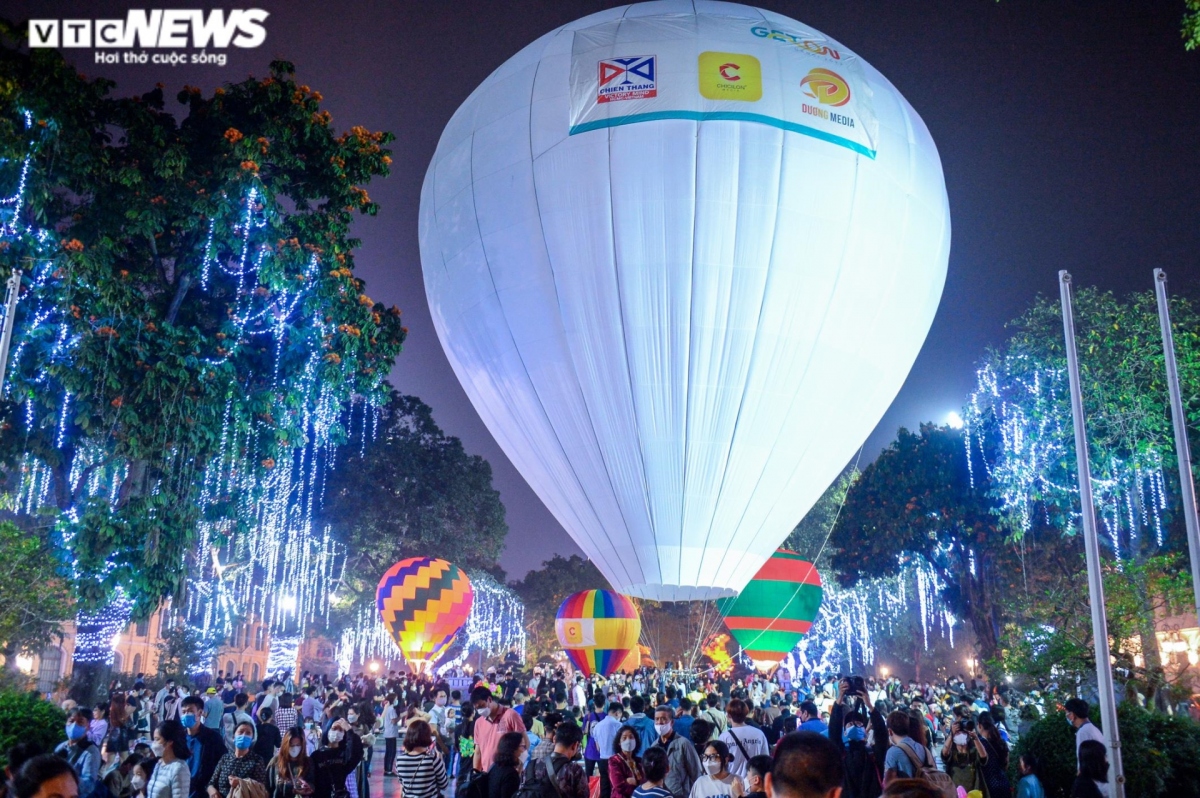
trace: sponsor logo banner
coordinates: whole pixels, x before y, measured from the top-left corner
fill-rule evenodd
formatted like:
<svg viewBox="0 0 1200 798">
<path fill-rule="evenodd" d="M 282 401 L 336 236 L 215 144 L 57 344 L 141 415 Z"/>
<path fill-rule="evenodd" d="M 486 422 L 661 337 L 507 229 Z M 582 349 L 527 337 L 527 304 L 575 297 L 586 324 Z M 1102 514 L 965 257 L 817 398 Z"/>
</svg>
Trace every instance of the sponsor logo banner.
<svg viewBox="0 0 1200 798">
<path fill-rule="evenodd" d="M 752 102 L 760 100 L 762 96 L 762 73 L 760 60 L 749 54 L 708 51 L 700 54 L 698 58 L 699 90 L 701 95 L 707 99 Z"/>
<path fill-rule="evenodd" d="M 753 122 L 808 136 L 874 159 L 877 128 L 862 64 L 856 55 L 816 32 L 749 24 L 744 18 L 702 13 L 698 15 L 627 17 L 572 31 L 569 135 L 577 135 L 604 128 L 667 119 Z"/>
<path fill-rule="evenodd" d="M 644 99 L 656 97 L 655 56 L 634 56 L 600 60 L 599 67 L 597 102 L 602 103 L 618 101 Z"/>
</svg>

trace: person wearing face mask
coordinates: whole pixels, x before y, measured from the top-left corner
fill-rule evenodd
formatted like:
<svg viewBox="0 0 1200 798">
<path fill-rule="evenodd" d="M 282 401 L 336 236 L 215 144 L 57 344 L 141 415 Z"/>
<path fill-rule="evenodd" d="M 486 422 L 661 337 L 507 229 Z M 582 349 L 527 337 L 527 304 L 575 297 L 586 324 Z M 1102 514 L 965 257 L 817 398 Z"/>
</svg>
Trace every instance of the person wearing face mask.
<svg viewBox="0 0 1200 798">
<path fill-rule="evenodd" d="M 631 725 L 627 724 L 619 729 L 616 740 L 616 753 L 609 759 L 608 766 L 609 780 L 612 786 L 612 798 L 631 798 L 635 788 L 645 780 L 640 758 L 641 740 L 639 731 Z"/>
<path fill-rule="evenodd" d="M 314 798 L 348 798 L 347 778 L 353 774 L 363 757 L 361 738 L 353 732 L 347 720 L 339 718 L 333 722 L 323 739 L 323 746 L 311 755 L 314 777 Z"/>
<path fill-rule="evenodd" d="M 767 798 L 766 789 L 766 778 L 772 768 L 772 758 L 767 755 L 759 755 L 751 758 L 747 765 L 746 783 L 747 793 L 746 798 Z"/>
<path fill-rule="evenodd" d="M 98 783 L 101 760 L 101 751 L 88 737 L 89 727 L 92 721 L 91 713 L 84 709 L 76 709 L 68 718 L 65 730 L 67 739 L 55 749 L 55 753 L 66 758 L 78 777 L 79 795 L 90 796 Z"/>
<path fill-rule="evenodd" d="M 580 754 L 583 732 L 580 726 L 572 720 L 563 720 L 554 727 L 554 747 L 550 755 L 536 760 L 532 763 L 526 783 L 543 784 L 552 777 L 557 785 L 557 795 L 563 798 L 589 798 L 589 780 L 582 766 L 574 761 Z"/>
<path fill-rule="evenodd" d="M 289 730 L 283 739 L 277 756 L 268 763 L 267 770 L 267 790 L 271 798 L 305 798 L 314 792 L 312 766 L 307 753 L 303 732 L 294 728 Z"/>
<path fill-rule="evenodd" d="M 179 721 L 186 733 L 186 742 L 189 753 L 187 759 L 191 779 L 189 791 L 190 798 L 204 798 L 208 794 L 206 789 L 218 764 L 227 751 L 224 741 L 220 733 L 203 723 L 204 709 L 204 699 L 198 696 L 187 696 L 180 701 L 179 712 Z"/>
<path fill-rule="evenodd" d="M 210 798 L 228 798 L 231 790 L 242 779 L 249 779 L 265 785 L 267 778 L 265 761 L 251 750 L 255 736 L 255 728 L 252 722 L 241 722 L 234 729 L 234 751 L 223 755 L 216 767 L 207 786 L 207 791 Z"/>
<path fill-rule="evenodd" d="M 687 798 L 695 781 L 700 777 L 702 770 L 699 756 L 690 740 L 675 733 L 673 719 L 673 711 L 669 705 L 662 705 L 656 708 L 654 716 L 655 731 L 658 736 L 653 747 L 666 751 L 668 769 L 662 786 L 675 798 Z"/>
<path fill-rule="evenodd" d="M 689 798 L 714 798 L 719 795 L 729 798 L 742 798 L 747 793 L 742 779 L 728 771 L 728 766 L 730 759 L 729 751 L 725 743 L 718 739 L 709 741 L 705 746 L 702 761 L 705 773 L 694 782 Z"/>
<path fill-rule="evenodd" d="M 357 798 L 370 798 L 370 772 L 376 735 L 375 728 L 376 718 L 369 704 L 364 702 L 360 705 L 352 705 L 347 712 L 346 719 L 354 733 L 361 739 L 364 755 L 361 763 L 356 769 Z"/>
<path fill-rule="evenodd" d="M 153 772 L 157 760 L 151 756 L 139 758 L 138 762 L 132 767 L 129 782 L 129 798 L 145 798 L 146 790 L 150 776 Z"/>
<path fill-rule="evenodd" d="M 945 769 L 956 786 L 961 786 L 967 791 L 984 790 L 979 755 L 968 734 L 968 730 L 974 730 L 974 721 L 955 719 L 951 727 L 951 733 L 947 738 L 941 753 Z"/>
<path fill-rule="evenodd" d="M 188 798 L 191 785 L 191 778 L 188 760 L 189 754 L 188 739 L 184 728 L 178 720 L 163 720 L 154 730 L 150 749 L 157 761 L 147 775 L 147 782 L 144 793 L 146 798 Z"/>
<path fill-rule="evenodd" d="M 866 689 L 858 690 L 851 679 L 843 678 L 839 680 L 837 700 L 831 708 L 828 732 L 829 739 L 842 754 L 843 770 L 843 798 L 878 798 L 882 789 L 878 775 L 877 762 L 867 745 L 867 720 L 864 713 L 869 697 Z M 883 728 L 882 716 L 872 712 L 871 721 L 874 728 Z"/>
</svg>

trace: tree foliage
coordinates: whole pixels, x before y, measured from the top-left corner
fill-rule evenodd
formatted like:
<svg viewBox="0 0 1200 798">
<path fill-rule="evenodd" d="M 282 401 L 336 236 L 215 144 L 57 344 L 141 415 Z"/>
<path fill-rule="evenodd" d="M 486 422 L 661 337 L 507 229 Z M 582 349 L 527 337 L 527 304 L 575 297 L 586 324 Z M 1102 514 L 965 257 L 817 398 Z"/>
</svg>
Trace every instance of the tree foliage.
<svg viewBox="0 0 1200 798">
<path fill-rule="evenodd" d="M 508 530 L 498 491 L 493 487 L 491 466 L 484 458 L 466 453 L 460 440 L 443 432 L 434 421 L 431 409 L 418 398 L 393 391 L 381 411 L 375 436 L 367 441 L 352 440 L 342 448 L 327 487 L 320 521 L 330 524 L 349 551 L 343 586 L 339 591 L 338 607 L 347 608 L 373 602 L 379 577 L 396 561 L 413 556 L 440 557 L 465 568 L 494 568 Z"/>
<path fill-rule="evenodd" d="M 1002 633 L 1001 663 L 1004 670 L 1050 680 L 1054 672 L 1090 673 L 1096 670 L 1089 601 L 1081 541 L 1074 548 L 1074 556 L 1052 566 L 1058 571 L 1057 578 L 1041 580 L 1039 591 L 1014 597 L 1005 605 L 1008 620 Z M 1141 562 L 1126 562 L 1119 569 L 1111 560 L 1104 563 L 1103 579 L 1108 629 L 1115 669 L 1146 685 L 1153 681 L 1146 669 L 1145 649 L 1141 643 L 1142 617 L 1148 607 L 1153 616 L 1165 617 L 1187 611 L 1193 598 L 1185 561 L 1179 554 L 1157 555 Z"/>
<path fill-rule="evenodd" d="M 901 428 L 896 440 L 863 470 L 862 476 L 851 485 L 830 541 L 836 548 L 832 562 L 843 584 L 853 584 L 860 578 L 896 575 L 906 557 L 922 557 L 933 567 L 945 586 L 943 597 L 958 618 L 968 618 L 980 647 L 981 659 L 987 660 L 996 653 L 999 622 L 995 597 L 998 582 L 1015 578 L 1006 561 L 1011 557 L 993 502 L 982 487 L 971 483 L 962 432 L 927 423 L 916 434 Z"/>
<path fill-rule="evenodd" d="M 62 740 L 67 714 L 50 702 L 41 699 L 36 691 L 20 691 L 5 689 L 0 691 L 0 765 L 8 767 L 7 756 L 12 747 L 19 742 L 39 744 L 45 752 L 51 752 Z"/>
<path fill-rule="evenodd" d="M 1182 548 L 1183 534 L 1173 436 L 1157 307 L 1153 293 L 1145 292 L 1122 298 L 1086 287 L 1073 293 L 1076 333 L 1099 535 L 1106 555 L 1110 631 L 1122 645 L 1136 634 L 1144 643 L 1144 666 L 1129 666 L 1153 693 L 1163 684 L 1154 625 L 1157 611 L 1177 603 L 1175 592 L 1189 584 L 1181 560 L 1158 556 Z M 973 456 L 981 460 L 990 482 L 988 489 L 1007 530 L 1016 538 L 1037 535 L 1037 548 L 1078 531 L 1080 507 L 1060 304 L 1043 296 L 1010 325 L 1010 336 L 1003 346 L 988 353 L 980 367 L 980 389 L 972 396 L 967 414 Z M 1011 629 L 1027 628 L 1035 641 L 1044 629 L 1056 629 L 1042 657 L 1030 657 L 1029 645 L 1009 634 L 1011 657 L 1038 670 L 1037 660 L 1090 661 L 1090 625 L 1077 622 L 1087 618 L 1086 595 L 1078 581 L 1051 569 L 1057 583 L 1040 592 L 1011 597 Z M 1171 309 L 1181 388 L 1193 447 L 1198 442 L 1196 421 L 1200 420 L 1200 316 L 1188 300 L 1175 298 Z M 1082 569 L 1078 554 L 1065 560 L 1074 573 Z"/>
<path fill-rule="evenodd" d="M 1200 48 L 1200 0 L 1185 0 L 1186 9 L 1181 32 L 1184 39 L 1186 49 L 1191 50 Z"/>
<path fill-rule="evenodd" d="M 11 522 L 0 522 L 0 639 L 7 662 L 11 666 L 17 654 L 39 654 L 48 646 L 56 643 L 59 638 L 61 623 L 72 617 L 73 603 L 70 583 L 63 566 L 42 535 L 23 531 Z"/>
<path fill-rule="evenodd" d="M 0 408 L 0 455 L 13 491 L 32 465 L 48 471 L 51 515 L 75 559 L 82 598 L 99 601 L 117 585 L 126 587 L 143 615 L 181 588 L 185 555 L 194 548 L 198 521 L 221 523 L 229 536 L 245 530 L 236 495 L 198 500 L 205 470 L 229 445 L 222 433 L 232 424 L 237 468 L 266 474 L 306 444 L 316 412 L 330 412 L 357 394 L 376 395 L 406 335 L 397 311 L 371 301 L 353 272 L 352 218 L 377 211 L 362 185 L 388 172 L 390 135 L 359 128 L 337 135 L 319 93 L 296 82 L 291 63 L 273 61 L 269 77 L 223 86 L 207 97 L 191 86 L 178 93 L 182 121 L 169 110 L 163 85 L 132 97 L 112 97 L 113 82 L 83 77 L 53 49 L 26 51 L 0 42 L 0 184 L 17 189 L 26 156 L 30 157 L 24 197 L 0 247 L 0 264 L 26 271 L 7 399 Z M 0 34 L 20 38 L 8 25 Z"/>
<path fill-rule="evenodd" d="M 186 623 L 176 623 L 170 627 L 157 645 L 159 675 L 164 678 L 174 678 L 180 683 L 186 683 L 191 675 L 202 670 L 208 670 L 211 665 L 211 646 L 207 645 L 200 630 Z"/>
<path fill-rule="evenodd" d="M 835 549 L 829 542 L 836 522 L 841 512 L 851 485 L 859 478 L 860 472 L 852 467 L 838 476 L 796 526 L 780 547 L 795 552 L 815 563 L 819 573 L 826 574 Z"/>
<path fill-rule="evenodd" d="M 565 558 L 559 554 L 542 563 L 542 568 L 531 571 L 520 581 L 511 585 L 525 603 L 528 656 L 534 661 L 547 657 L 561 648 L 557 640 L 555 629 L 555 620 L 559 606 L 570 594 L 589 589 L 611 589 L 610 585 L 594 563 L 578 555 Z"/>
</svg>

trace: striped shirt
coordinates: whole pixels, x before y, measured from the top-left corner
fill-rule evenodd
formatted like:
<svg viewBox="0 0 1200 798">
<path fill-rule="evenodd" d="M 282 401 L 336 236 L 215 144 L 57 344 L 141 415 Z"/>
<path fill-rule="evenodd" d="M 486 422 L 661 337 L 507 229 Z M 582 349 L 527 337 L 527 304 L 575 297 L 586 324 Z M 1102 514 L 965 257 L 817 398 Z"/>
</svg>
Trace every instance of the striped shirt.
<svg viewBox="0 0 1200 798">
<path fill-rule="evenodd" d="M 444 762 L 433 748 L 421 754 L 411 754 L 403 749 L 397 756 L 393 772 L 398 776 L 402 787 L 404 798 L 438 798 L 445 791 L 449 784 Z"/>
</svg>

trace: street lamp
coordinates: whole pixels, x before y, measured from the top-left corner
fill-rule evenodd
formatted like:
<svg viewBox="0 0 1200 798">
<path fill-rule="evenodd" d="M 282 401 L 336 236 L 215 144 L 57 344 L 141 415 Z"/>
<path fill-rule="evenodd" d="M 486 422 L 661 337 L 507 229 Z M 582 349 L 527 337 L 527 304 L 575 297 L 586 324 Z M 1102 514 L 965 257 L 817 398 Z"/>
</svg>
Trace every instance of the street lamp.
<svg viewBox="0 0 1200 798">
<path fill-rule="evenodd" d="M 881 666 L 880 669 L 881 676 L 885 679 L 889 676 L 889 669 L 885 666 Z"/>
</svg>

